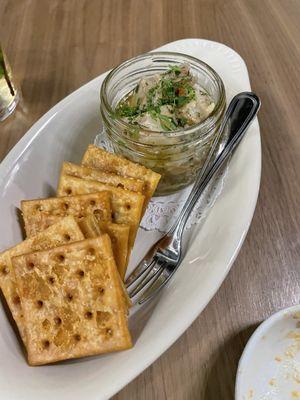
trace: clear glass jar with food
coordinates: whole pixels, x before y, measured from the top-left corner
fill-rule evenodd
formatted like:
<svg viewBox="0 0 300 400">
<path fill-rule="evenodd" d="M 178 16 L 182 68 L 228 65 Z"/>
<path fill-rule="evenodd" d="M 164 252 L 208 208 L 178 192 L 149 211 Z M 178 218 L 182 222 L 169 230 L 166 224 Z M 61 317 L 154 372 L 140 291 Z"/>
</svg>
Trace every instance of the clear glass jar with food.
<svg viewBox="0 0 300 400">
<path fill-rule="evenodd" d="M 104 81 L 101 90 L 101 103 L 100 110 L 105 134 L 113 148 L 114 152 L 154 170 L 163 175 L 155 195 L 164 195 L 173 193 L 187 186 L 194 181 L 197 173 L 204 164 L 212 144 L 215 139 L 224 114 L 226 105 L 224 84 L 218 74 L 209 66 L 196 58 L 182 54 L 167 52 L 154 52 L 142 55 L 123 63 L 110 72 Z"/>
</svg>

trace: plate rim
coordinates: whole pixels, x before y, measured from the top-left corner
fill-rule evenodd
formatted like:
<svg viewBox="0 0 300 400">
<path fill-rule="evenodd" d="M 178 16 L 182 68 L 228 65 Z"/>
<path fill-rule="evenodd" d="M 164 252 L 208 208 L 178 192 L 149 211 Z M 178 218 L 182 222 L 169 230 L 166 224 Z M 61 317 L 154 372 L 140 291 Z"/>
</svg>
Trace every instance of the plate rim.
<svg viewBox="0 0 300 400">
<path fill-rule="evenodd" d="M 253 348 L 257 342 L 262 333 L 267 332 L 275 323 L 284 318 L 287 313 L 290 317 L 290 314 L 300 311 L 300 304 L 296 304 L 288 307 L 283 308 L 279 310 L 272 314 L 261 322 L 257 327 L 248 340 L 241 356 L 239 360 L 238 367 L 236 374 L 235 393 L 235 400 L 242 400 L 241 385 L 241 381 L 243 374 L 243 369 L 248 358 L 253 351 Z"/>
<path fill-rule="evenodd" d="M 11 161 L 16 162 L 27 148 L 43 127 L 44 123 L 49 121 L 49 115 L 53 118 L 58 110 L 61 109 L 61 104 L 66 102 L 75 96 L 77 96 L 79 91 L 85 89 L 95 81 L 109 73 L 110 69 L 87 82 L 70 93 L 52 107 L 38 119 L 33 124 L 20 139 L 11 149 L 2 160 L 0 164 L 0 185 L 3 177 L 9 168 Z M 249 81 L 250 82 L 248 70 L 244 59 L 232 48 L 222 43 L 206 39 L 196 38 L 186 38 L 170 42 L 167 42 L 157 48 L 151 50 L 148 52 L 157 51 L 167 45 L 175 45 L 186 41 L 205 44 L 209 44 L 218 48 L 222 48 L 228 52 L 232 53 L 243 65 L 246 69 Z M 19 151 L 23 148 L 23 151 Z M 259 183 L 260 181 L 260 175 L 259 177 Z"/>
</svg>

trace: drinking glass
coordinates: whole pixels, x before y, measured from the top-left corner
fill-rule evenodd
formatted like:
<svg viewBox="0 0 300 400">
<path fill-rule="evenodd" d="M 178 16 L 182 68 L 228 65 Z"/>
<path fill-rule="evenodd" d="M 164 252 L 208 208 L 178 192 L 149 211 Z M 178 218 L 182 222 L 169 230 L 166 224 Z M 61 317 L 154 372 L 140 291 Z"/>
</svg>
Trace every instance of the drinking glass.
<svg viewBox="0 0 300 400">
<path fill-rule="evenodd" d="M 20 96 L 19 90 L 16 87 L 15 83 L 13 82 L 11 69 L 8 62 L 5 54 L 0 45 L 0 121 L 2 121 L 8 117 L 14 110 L 19 102 Z"/>
</svg>

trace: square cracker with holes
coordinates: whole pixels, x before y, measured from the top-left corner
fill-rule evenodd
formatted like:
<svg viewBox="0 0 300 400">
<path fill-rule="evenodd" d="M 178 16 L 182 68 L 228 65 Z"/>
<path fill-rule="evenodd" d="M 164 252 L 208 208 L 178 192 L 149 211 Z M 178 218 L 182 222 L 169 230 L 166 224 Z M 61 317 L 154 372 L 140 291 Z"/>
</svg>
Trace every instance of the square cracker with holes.
<svg viewBox="0 0 300 400">
<path fill-rule="evenodd" d="M 144 188 L 143 193 L 145 196 L 145 202 L 143 212 L 145 211 L 147 205 L 154 193 L 161 177 L 161 175 L 141 165 L 128 160 L 115 154 L 110 153 L 100 148 L 93 145 L 89 145 L 82 160 L 82 165 L 92 168 L 98 169 L 103 171 L 117 174 L 124 177 L 130 177 L 144 181 Z"/>
<path fill-rule="evenodd" d="M 83 233 L 86 238 L 94 238 L 102 234 L 107 233 L 111 240 L 112 248 L 117 267 L 120 275 L 121 283 L 124 295 L 125 302 L 129 308 L 133 305 L 128 295 L 127 291 L 123 282 L 125 277 L 127 262 L 128 247 L 129 227 L 126 225 L 116 224 L 108 222 L 109 223 L 100 222 L 92 215 L 90 215 L 80 221 L 79 225 Z"/>
<path fill-rule="evenodd" d="M 38 365 L 50 363 L 66 359 L 88 356 L 119 350 L 127 349 L 132 347 L 131 339 L 128 327 L 119 275 L 114 260 L 110 240 L 107 234 L 93 239 L 89 239 L 48 250 L 23 255 L 12 259 L 18 288 L 21 297 L 26 328 L 26 339 L 29 365 Z"/>
<path fill-rule="evenodd" d="M 105 191 L 109 192 L 111 195 L 112 217 L 112 222 L 129 225 L 130 229 L 129 240 L 129 250 L 133 247 L 136 235 L 139 225 L 142 213 L 144 198 L 142 194 L 118 188 L 93 180 L 88 180 L 66 175 L 62 175 L 60 180 L 60 184 L 57 192 L 58 196 L 64 196 L 70 192 L 74 195 L 77 195 L 87 193 L 93 193 Z"/>
<path fill-rule="evenodd" d="M 117 187 L 136 192 L 142 193 L 144 189 L 144 183 L 142 180 L 129 177 L 125 177 L 112 173 L 103 171 L 96 169 L 90 168 L 82 165 L 78 165 L 68 162 L 64 162 L 61 171 L 61 175 L 68 175 L 73 176 L 84 179 L 94 180 L 111 185 Z"/>
<path fill-rule="evenodd" d="M 129 232 L 129 226 L 122 224 L 117 224 L 110 222 L 106 222 L 98 221 L 92 214 L 79 221 L 79 226 L 83 233 L 86 238 L 93 238 L 105 233 L 109 235 L 112 243 L 112 247 L 115 259 L 121 278 L 124 279 L 126 271 L 127 263 L 128 248 Z"/>
<path fill-rule="evenodd" d="M 25 345 L 25 328 L 23 318 L 21 300 L 17 290 L 11 259 L 13 257 L 28 253 L 35 251 L 47 249 L 59 246 L 71 242 L 79 241 L 84 239 L 84 236 L 75 220 L 72 216 L 64 218 L 44 231 L 32 237 L 5 251 L 0 254 L 0 286 L 8 306 L 17 325 L 22 339 Z"/>
<path fill-rule="evenodd" d="M 63 217 L 70 215 L 79 220 L 90 214 L 95 214 L 100 221 L 111 221 L 111 217 L 110 194 L 105 191 L 97 193 L 64 197 L 56 198 L 52 198 L 21 201 L 21 208 L 25 225 L 25 230 L 28 237 L 29 237 L 45 229 Z"/>
</svg>

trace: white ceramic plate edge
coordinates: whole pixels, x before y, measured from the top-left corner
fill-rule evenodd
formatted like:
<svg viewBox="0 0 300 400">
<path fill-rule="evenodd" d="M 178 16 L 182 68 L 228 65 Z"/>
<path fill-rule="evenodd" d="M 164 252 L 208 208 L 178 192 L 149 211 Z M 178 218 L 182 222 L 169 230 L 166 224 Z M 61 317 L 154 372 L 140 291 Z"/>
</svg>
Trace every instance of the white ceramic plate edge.
<svg viewBox="0 0 300 400">
<path fill-rule="evenodd" d="M 248 225 L 244 231 L 243 236 L 235 248 L 235 251 L 230 260 L 227 264 L 223 274 L 219 276 L 217 284 L 211 288 L 210 293 L 205 304 L 201 304 L 199 308 L 194 306 L 192 310 L 182 322 L 181 326 L 170 333 L 167 341 L 166 338 L 160 338 L 151 357 L 148 357 L 147 360 L 141 360 L 137 369 L 129 375 L 125 375 L 119 378 L 115 386 L 110 391 L 106 391 L 103 395 L 104 396 L 111 396 L 118 391 L 138 375 L 146 368 L 154 362 L 162 353 L 172 345 L 191 324 L 205 307 L 217 291 L 231 267 L 241 247 L 244 240 L 254 212 L 258 194 L 261 169 L 261 153 L 259 150 L 256 161 L 255 167 L 255 171 L 257 182 L 255 190 L 257 191 L 253 195 L 251 205 L 247 211 Z M 34 125 L 24 136 L 18 143 L 9 153 L 2 162 L 0 168 L 0 178 L 2 181 L 16 163 L 26 149 L 43 128 L 44 124 L 48 122 L 51 117 L 52 119 L 60 108 L 63 101 L 65 107 L 71 99 L 79 95 L 79 91 L 86 90 L 93 80 L 72 93 L 57 104 L 34 124 Z M 214 42 L 196 39 L 185 39 L 171 43 L 173 44 L 186 41 L 205 42 L 209 45 L 219 47 L 223 47 L 226 51 L 231 52 L 245 64 L 239 55 L 227 46 Z M 258 145 L 260 150 L 260 144 L 259 135 L 257 135 Z M 100 393 L 98 398 L 108 398 L 103 397 Z"/>
<path fill-rule="evenodd" d="M 243 395 L 241 385 L 241 381 L 243 378 L 243 371 L 248 360 L 252 352 L 261 336 L 268 331 L 268 329 L 281 319 L 286 315 L 294 314 L 300 311 L 300 305 L 294 305 L 287 308 L 284 308 L 276 312 L 262 322 L 255 330 L 248 341 L 244 349 L 241 357 L 239 361 L 236 375 L 235 396 L 235 400 L 242 400 L 244 399 Z"/>
<path fill-rule="evenodd" d="M 65 97 L 57 103 L 39 119 L 38 119 L 26 133 L 14 146 L 8 153 L 2 161 L 0 165 L 0 177 L 2 181 L 2 179 L 16 162 L 22 154 L 27 148 L 30 144 L 33 139 L 38 135 L 44 124 L 48 122 L 50 118 L 54 117 L 57 111 L 61 109 L 61 104 L 67 104 L 68 100 L 73 100 L 73 97 L 79 95 L 83 89 L 85 89 L 100 77 L 98 76 L 80 87 Z M 160 50 L 164 47 L 168 45 L 172 45 L 183 42 L 187 41 L 191 42 L 192 41 L 198 42 L 200 41 L 208 44 L 217 48 L 222 48 L 228 52 L 232 53 L 237 59 L 238 57 L 240 63 L 243 64 L 246 71 L 249 79 L 249 75 L 247 69 L 246 64 L 242 57 L 234 50 L 228 46 L 217 42 L 204 39 L 190 38 L 188 39 L 183 39 L 168 43 L 156 49 L 150 51 L 155 51 Z M 100 75 L 105 75 L 109 73 L 108 71 Z M 260 182 L 260 176 L 259 179 Z"/>
<path fill-rule="evenodd" d="M 148 358 L 146 362 L 140 364 L 140 371 L 139 371 L 132 375 L 130 382 L 134 379 L 154 362 L 169 348 L 174 344 L 196 319 L 205 308 L 219 289 L 230 270 L 244 242 L 253 217 L 259 192 L 261 173 L 261 146 L 260 135 L 258 135 L 259 145 L 259 153 L 256 166 L 258 169 L 258 182 L 255 195 L 253 196 L 253 200 L 251 208 L 249 208 L 249 222 L 244 234 L 236 248 L 236 250 L 226 268 L 223 275 L 221 276 L 217 285 L 211 292 L 207 300 L 206 304 L 198 309 L 194 308 L 194 312 L 189 314 L 189 321 L 176 331 L 176 334 L 173 335 L 166 344 L 161 346 L 160 350 L 153 354 L 152 358 Z M 223 44 L 212 41 L 200 39 L 184 39 L 172 42 L 170 44 L 193 40 L 198 41 L 204 41 L 213 46 L 215 45 L 224 47 L 228 51 L 235 53 L 235 56 L 243 63 L 249 77 L 246 64 L 240 55 L 231 48 Z M 112 390 L 108 397 L 110 397 L 117 393 L 129 383 L 127 379 L 120 379 L 118 383 L 121 385 L 118 390 Z M 257 120 L 252 123 L 258 125 Z M 162 50 L 159 48 L 155 50 Z"/>
</svg>

